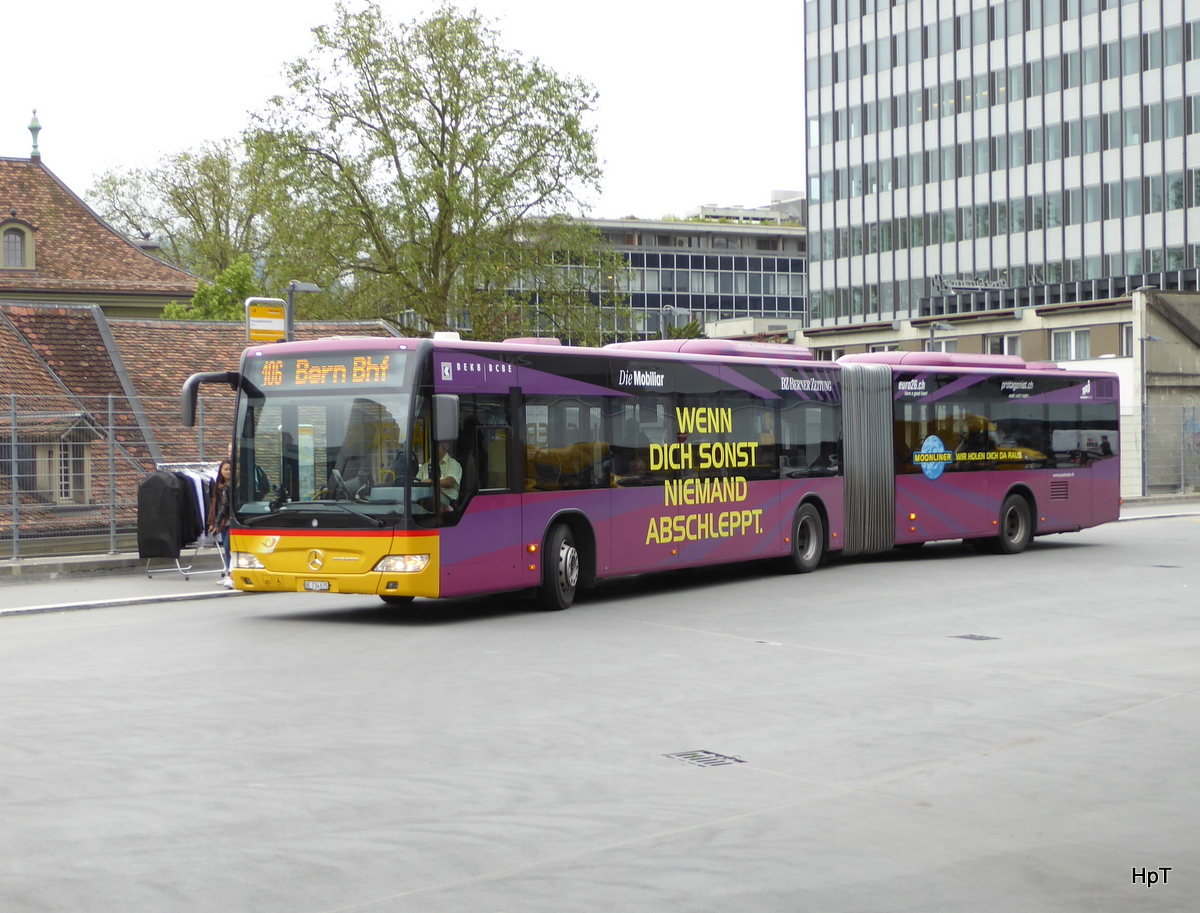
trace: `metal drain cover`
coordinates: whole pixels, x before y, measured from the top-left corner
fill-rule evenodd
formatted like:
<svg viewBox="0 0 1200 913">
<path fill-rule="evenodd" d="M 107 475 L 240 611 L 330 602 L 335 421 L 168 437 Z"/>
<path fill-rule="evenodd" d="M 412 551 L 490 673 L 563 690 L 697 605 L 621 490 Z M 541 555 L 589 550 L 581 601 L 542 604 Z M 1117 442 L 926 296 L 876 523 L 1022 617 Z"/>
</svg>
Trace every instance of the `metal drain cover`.
<svg viewBox="0 0 1200 913">
<path fill-rule="evenodd" d="M 974 634 L 966 634 L 962 635 L 950 635 L 950 637 L 962 639 L 981 641 L 1000 639 L 999 637 Z"/>
<path fill-rule="evenodd" d="M 727 765 L 737 763 L 746 763 L 744 759 L 734 756 L 729 756 L 706 750 L 695 750 L 667 754 L 663 757 L 679 760 L 702 767 L 709 767 Z"/>
</svg>

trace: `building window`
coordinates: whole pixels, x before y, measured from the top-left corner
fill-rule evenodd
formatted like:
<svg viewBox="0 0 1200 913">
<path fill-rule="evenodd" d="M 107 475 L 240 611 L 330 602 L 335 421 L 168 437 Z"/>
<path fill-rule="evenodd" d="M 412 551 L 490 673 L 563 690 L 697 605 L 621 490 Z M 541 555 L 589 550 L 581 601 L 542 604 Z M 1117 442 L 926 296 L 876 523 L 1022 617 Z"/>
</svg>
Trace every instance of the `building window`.
<svg viewBox="0 0 1200 913">
<path fill-rule="evenodd" d="M 899 344 L 876 344 L 869 347 L 869 352 L 884 352 L 899 351 Z"/>
<path fill-rule="evenodd" d="M 1090 358 L 1090 329 L 1077 329 L 1076 330 L 1054 331 L 1052 335 L 1052 360 L 1056 362 Z"/>
<path fill-rule="evenodd" d="M 1132 357 L 1133 349 L 1133 327 L 1132 323 L 1128 323 L 1120 325 L 1120 357 Z"/>
<path fill-rule="evenodd" d="M 26 267 L 26 251 L 27 245 L 25 232 L 19 228 L 12 227 L 3 231 L 3 268 L 13 268 L 20 269 Z"/>
<path fill-rule="evenodd" d="M 90 503 L 90 462 L 88 458 L 89 445 L 81 442 L 64 442 L 57 444 L 38 445 L 37 450 L 37 487 L 50 501 L 61 505 Z"/>
<path fill-rule="evenodd" d="M 993 355 L 1012 355 L 1021 356 L 1020 334 L 1009 334 L 1007 335 L 996 335 L 985 337 L 985 353 Z"/>
<path fill-rule="evenodd" d="M 829 361 L 834 361 L 846 353 L 844 347 L 837 347 L 835 348 L 828 348 L 816 349 L 815 354 L 816 360 Z"/>
<path fill-rule="evenodd" d="M 925 341 L 925 351 L 932 352 L 954 353 L 958 351 L 958 341 L 955 339 L 945 339 L 941 340 Z"/>
</svg>

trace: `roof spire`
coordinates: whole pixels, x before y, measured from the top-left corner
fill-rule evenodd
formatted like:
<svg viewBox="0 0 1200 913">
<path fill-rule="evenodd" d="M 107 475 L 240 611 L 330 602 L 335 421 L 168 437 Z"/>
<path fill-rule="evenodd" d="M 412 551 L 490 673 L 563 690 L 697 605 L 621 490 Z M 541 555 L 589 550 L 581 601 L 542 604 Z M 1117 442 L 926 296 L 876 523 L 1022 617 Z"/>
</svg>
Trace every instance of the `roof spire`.
<svg viewBox="0 0 1200 913">
<path fill-rule="evenodd" d="M 31 155 L 31 160 L 40 160 L 41 155 L 38 146 L 38 134 L 42 128 L 36 117 L 36 109 L 33 109 L 33 116 L 28 128 L 31 133 L 33 141 Z"/>
</svg>

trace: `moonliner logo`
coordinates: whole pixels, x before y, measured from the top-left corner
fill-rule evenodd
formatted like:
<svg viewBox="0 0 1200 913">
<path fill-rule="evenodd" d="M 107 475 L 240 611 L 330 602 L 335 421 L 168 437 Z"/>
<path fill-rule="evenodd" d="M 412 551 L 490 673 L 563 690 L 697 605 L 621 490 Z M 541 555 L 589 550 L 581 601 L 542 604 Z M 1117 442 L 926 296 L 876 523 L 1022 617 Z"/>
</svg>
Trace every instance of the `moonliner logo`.
<svg viewBox="0 0 1200 913">
<path fill-rule="evenodd" d="M 926 391 L 926 382 L 923 378 L 906 381 L 900 381 L 896 384 L 899 391 L 906 394 L 924 394 Z"/>
<path fill-rule="evenodd" d="M 832 381 L 823 379 L 805 378 L 798 378 L 787 376 L 780 376 L 780 389 L 786 391 L 815 392 L 831 392 L 833 388 Z"/>
<path fill-rule="evenodd" d="M 618 385 L 632 385 L 661 388 L 665 386 L 665 374 L 647 370 L 629 370 L 623 369 L 619 371 Z"/>
</svg>

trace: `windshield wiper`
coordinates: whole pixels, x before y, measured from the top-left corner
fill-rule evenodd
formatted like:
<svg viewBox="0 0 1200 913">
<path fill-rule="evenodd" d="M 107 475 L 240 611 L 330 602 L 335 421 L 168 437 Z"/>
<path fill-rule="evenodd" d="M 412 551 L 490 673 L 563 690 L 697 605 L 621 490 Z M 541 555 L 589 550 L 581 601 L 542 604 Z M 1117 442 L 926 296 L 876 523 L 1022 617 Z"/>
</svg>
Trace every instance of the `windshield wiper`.
<svg viewBox="0 0 1200 913">
<path fill-rule="evenodd" d="M 274 518 L 277 513 L 285 511 L 301 510 L 313 507 L 330 507 L 340 509 L 364 520 L 376 527 L 380 528 L 386 525 L 384 521 L 338 502 L 326 501 L 304 501 L 297 503 L 286 503 L 279 506 L 276 511 L 252 517 L 242 521 L 244 526 L 251 526 L 263 521 Z"/>
<path fill-rule="evenodd" d="M 337 508 L 360 518 L 372 524 L 377 527 L 382 527 L 386 524 L 381 520 L 339 502 L 331 501 L 311 501 L 309 502 L 302 502 L 306 505 L 319 505 L 325 507 L 332 507 Z"/>
<path fill-rule="evenodd" d="M 289 507 L 286 503 L 279 505 L 270 507 L 268 513 L 257 515 L 240 521 L 245 526 L 252 526 L 262 521 L 274 518 L 276 513 Z"/>
</svg>

